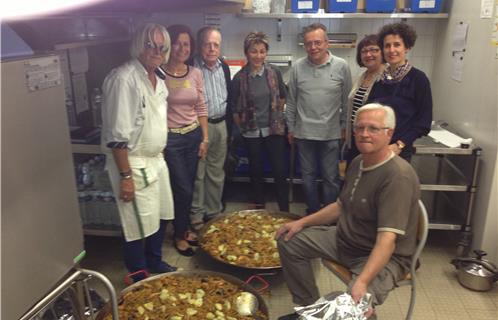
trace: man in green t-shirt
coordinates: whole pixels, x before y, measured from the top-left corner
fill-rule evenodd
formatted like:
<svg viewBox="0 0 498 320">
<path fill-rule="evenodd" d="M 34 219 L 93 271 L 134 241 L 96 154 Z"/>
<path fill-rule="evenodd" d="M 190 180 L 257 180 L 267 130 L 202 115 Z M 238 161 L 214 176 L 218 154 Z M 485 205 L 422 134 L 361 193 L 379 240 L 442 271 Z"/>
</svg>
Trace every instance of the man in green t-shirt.
<svg viewBox="0 0 498 320">
<path fill-rule="evenodd" d="M 354 300 L 358 302 L 367 292 L 373 295 L 373 306 L 382 304 L 396 284 L 409 270 L 410 259 L 415 250 L 417 222 L 419 214 L 418 201 L 420 197 L 420 190 L 418 178 L 411 165 L 390 150 L 388 146 L 396 125 L 394 111 L 389 107 L 378 104 L 370 104 L 359 108 L 354 126 L 356 144 L 361 154 L 353 160 L 347 171 L 345 183 L 337 202 L 329 205 L 316 213 L 286 224 L 277 231 L 278 247 L 286 281 L 293 298 L 293 302 L 300 305 L 308 305 L 314 303 L 319 297 L 310 261 L 314 258 L 323 258 L 335 261 L 349 268 L 353 274 L 353 279 L 349 284 L 349 291 Z M 294 313 L 278 318 L 282 320 L 298 319 L 298 315 Z M 375 312 L 372 308 L 366 316 L 370 316 Z M 337 221 L 337 227 L 330 225 Z"/>
</svg>

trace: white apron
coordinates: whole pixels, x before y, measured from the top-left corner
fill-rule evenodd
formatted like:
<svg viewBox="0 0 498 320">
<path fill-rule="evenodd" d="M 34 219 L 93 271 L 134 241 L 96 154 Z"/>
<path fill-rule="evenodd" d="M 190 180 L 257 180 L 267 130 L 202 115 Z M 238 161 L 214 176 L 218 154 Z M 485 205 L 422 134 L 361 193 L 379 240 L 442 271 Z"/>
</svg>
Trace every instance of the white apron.
<svg viewBox="0 0 498 320">
<path fill-rule="evenodd" d="M 144 238 L 158 231 L 160 220 L 172 220 L 174 216 L 173 200 L 168 169 L 162 153 L 166 145 L 167 137 L 167 90 L 162 81 L 158 79 L 156 91 L 162 86 L 164 87 L 160 94 L 154 93 L 151 85 L 147 86 L 143 83 L 141 92 L 147 93 L 144 97 L 144 118 L 136 121 L 143 121 L 143 126 L 134 148 L 128 151 L 128 158 L 135 187 L 135 202 L 124 202 L 119 199 L 120 185 L 120 176 L 112 155 L 108 155 L 106 163 L 119 212 L 126 242 Z"/>
</svg>

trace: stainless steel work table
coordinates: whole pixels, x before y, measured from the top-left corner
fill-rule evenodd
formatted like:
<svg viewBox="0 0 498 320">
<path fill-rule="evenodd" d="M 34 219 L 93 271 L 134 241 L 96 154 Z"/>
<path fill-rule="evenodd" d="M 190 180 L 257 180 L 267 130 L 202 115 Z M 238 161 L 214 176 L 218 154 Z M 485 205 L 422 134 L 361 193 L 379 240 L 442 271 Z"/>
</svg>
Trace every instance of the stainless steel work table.
<svg viewBox="0 0 498 320">
<path fill-rule="evenodd" d="M 472 237 L 471 224 L 474 203 L 478 185 L 478 177 L 479 161 L 482 150 L 479 146 L 472 144 L 465 148 L 459 147 L 451 148 L 439 143 L 434 142 L 432 138 L 427 136 L 414 141 L 414 154 L 412 162 L 421 180 L 421 188 L 423 195 L 434 191 L 433 200 L 429 205 L 432 211 L 430 215 L 430 229 L 449 230 L 461 230 L 461 238 L 457 245 L 457 251 L 460 255 L 469 249 Z M 442 197 L 450 203 L 445 210 L 440 210 Z M 463 192 L 468 196 L 455 198 L 454 192 Z M 457 209 L 463 210 L 463 214 L 458 214 Z M 451 211 L 442 214 L 438 211 Z M 451 207 L 456 201 L 458 204 Z"/>
</svg>

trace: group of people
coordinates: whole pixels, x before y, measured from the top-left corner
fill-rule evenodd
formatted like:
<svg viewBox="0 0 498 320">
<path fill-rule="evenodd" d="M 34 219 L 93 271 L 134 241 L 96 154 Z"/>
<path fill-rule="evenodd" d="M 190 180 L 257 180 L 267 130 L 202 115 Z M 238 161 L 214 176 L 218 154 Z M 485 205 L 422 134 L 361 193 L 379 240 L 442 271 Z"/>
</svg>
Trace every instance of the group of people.
<svg viewBox="0 0 498 320">
<path fill-rule="evenodd" d="M 205 222 L 222 211 L 222 196 L 225 178 L 224 165 L 233 125 L 240 133 L 248 153 L 253 194 L 253 208 L 264 208 L 263 175 L 263 154 L 267 155 L 275 181 L 277 201 L 280 211 L 289 211 L 286 154 L 287 143 L 297 145 L 308 215 L 284 226 L 276 233 L 285 277 L 295 303 L 303 305 L 311 303 L 319 297 L 308 259 L 322 257 L 338 261 L 352 268 L 356 278 L 350 286 L 353 297 L 358 300 L 366 291 L 374 293 L 374 304 L 380 304 L 406 270 L 408 257 L 413 253 L 419 191 L 417 176 L 406 160 L 410 160 L 413 140 L 429 132 L 432 115 L 432 101 L 429 81 L 424 73 L 411 65 L 405 56 L 415 43 L 416 33 L 408 24 L 396 23 L 384 26 L 377 35 L 367 35 L 357 46 L 357 63 L 366 69 L 353 85 L 348 62 L 330 53 L 326 27 L 318 22 L 303 28 L 304 47 L 308 55 L 296 61 L 291 70 L 289 84 L 285 85 L 280 71 L 265 61 L 271 44 L 264 32 L 250 32 L 244 40 L 243 49 L 248 63 L 231 79 L 230 70 L 221 57 L 221 32 L 210 25 L 199 30 L 195 40 L 190 27 L 183 25 L 164 26 L 150 22 L 137 31 L 132 41 L 130 61 L 111 71 L 104 82 L 102 147 L 107 155 L 106 165 L 116 197 L 124 234 L 124 259 L 131 278 L 137 282 L 152 273 L 170 272 L 177 269 L 162 260 L 161 248 L 168 220 L 173 220 L 175 249 L 182 255 L 192 256 L 197 245 L 197 233 Z M 342 143 L 348 147 L 348 169 L 344 183 L 339 176 L 339 156 Z M 320 196 L 317 180 L 320 176 L 323 192 Z M 281 319 L 297 319 L 297 315 L 291 314 Z"/>
<path fill-rule="evenodd" d="M 160 24 L 148 23 L 137 31 L 132 41 L 130 61 L 111 71 L 104 81 L 102 147 L 107 155 L 106 168 L 109 174 L 113 190 L 119 199 L 117 203 L 124 233 L 124 261 L 133 281 L 138 281 L 147 277 L 151 273 L 161 273 L 175 271 L 175 267 L 162 260 L 161 250 L 168 220 L 173 220 L 174 232 L 174 246 L 179 253 L 186 256 L 194 255 L 194 247 L 198 245 L 196 232 L 206 220 L 221 212 L 221 199 L 224 183 L 224 167 L 229 129 L 233 121 L 231 115 L 231 93 L 229 68 L 220 57 L 221 33 L 213 27 L 205 27 L 199 30 L 196 43 L 190 27 L 183 25 L 173 25 L 166 28 Z"/>
</svg>

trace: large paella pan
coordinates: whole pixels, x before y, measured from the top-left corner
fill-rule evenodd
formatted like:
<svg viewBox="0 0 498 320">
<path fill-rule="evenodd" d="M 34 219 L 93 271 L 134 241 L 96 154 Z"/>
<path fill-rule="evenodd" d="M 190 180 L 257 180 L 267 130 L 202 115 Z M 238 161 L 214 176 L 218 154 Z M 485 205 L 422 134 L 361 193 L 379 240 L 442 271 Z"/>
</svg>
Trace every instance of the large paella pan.
<svg viewBox="0 0 498 320">
<path fill-rule="evenodd" d="M 138 282 L 124 289 L 120 296 L 118 309 L 121 320 L 133 320 L 137 319 L 158 320 L 220 319 L 230 320 L 269 319 L 268 307 L 258 292 L 247 284 L 236 278 L 226 274 L 208 271 L 179 271 L 171 273 L 157 275 Z M 257 298 L 259 307 L 254 316 L 240 315 L 237 309 L 237 298 L 248 292 L 252 293 Z M 107 320 L 112 320 L 111 314 L 105 310 L 97 318 Z"/>
<path fill-rule="evenodd" d="M 281 267 L 276 241 L 274 239 L 275 233 L 282 224 L 299 218 L 299 216 L 293 214 L 281 212 L 269 212 L 265 210 L 244 210 L 218 216 L 207 223 L 199 233 L 200 244 L 202 249 L 215 259 L 223 263 L 249 269 L 275 269 Z"/>
</svg>

